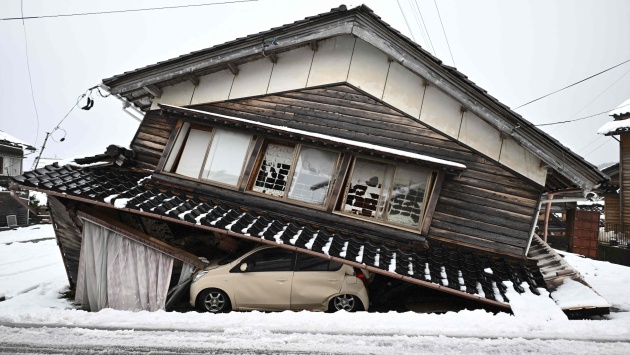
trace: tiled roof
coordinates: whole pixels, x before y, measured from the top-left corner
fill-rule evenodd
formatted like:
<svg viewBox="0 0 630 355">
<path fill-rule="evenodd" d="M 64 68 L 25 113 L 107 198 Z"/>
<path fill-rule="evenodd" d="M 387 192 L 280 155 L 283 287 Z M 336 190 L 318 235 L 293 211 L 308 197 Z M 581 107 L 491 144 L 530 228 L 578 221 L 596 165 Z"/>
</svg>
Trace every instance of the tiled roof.
<svg viewBox="0 0 630 355">
<path fill-rule="evenodd" d="M 511 281 L 519 292 L 538 293 L 537 287 L 544 287 L 544 282 L 535 262 L 503 258 L 496 255 L 467 249 L 434 241 L 426 249 L 414 249 L 401 245 L 388 245 L 336 228 L 323 227 L 311 222 L 235 205 L 213 200 L 212 196 L 191 196 L 188 192 L 157 185 L 148 173 L 110 166 L 80 168 L 53 164 L 14 178 L 15 183 L 27 189 L 36 189 L 74 199 L 143 214 L 188 225 L 218 229 L 237 237 L 255 238 L 308 250 L 382 270 L 384 274 L 395 274 L 458 291 L 499 302 L 509 302 L 505 294 L 507 288 L 502 281 Z M 529 285 L 527 291 L 520 285 Z"/>
</svg>

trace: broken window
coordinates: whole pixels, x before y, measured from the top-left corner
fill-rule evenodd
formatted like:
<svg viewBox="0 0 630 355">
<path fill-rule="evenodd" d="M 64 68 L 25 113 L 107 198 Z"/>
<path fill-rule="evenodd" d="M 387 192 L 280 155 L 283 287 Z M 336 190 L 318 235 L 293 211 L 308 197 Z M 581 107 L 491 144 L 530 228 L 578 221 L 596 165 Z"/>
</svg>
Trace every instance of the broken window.
<svg viewBox="0 0 630 355">
<path fill-rule="evenodd" d="M 164 170 L 189 177 L 208 180 L 232 186 L 237 186 L 242 173 L 243 167 L 247 158 L 251 140 L 253 135 L 219 128 L 199 127 L 184 123 L 167 161 Z"/>
<path fill-rule="evenodd" d="M 354 167 L 349 182 L 342 206 L 342 211 L 363 217 L 415 228 L 419 227 L 425 201 L 427 197 L 427 183 L 435 176 L 430 170 L 410 165 L 397 165 L 361 159 L 356 159 Z"/>
<path fill-rule="evenodd" d="M 307 146 L 285 144 L 279 143 L 268 143 L 262 157 L 259 168 L 252 186 L 253 191 L 273 196 L 287 198 L 320 206 L 324 205 L 328 196 L 331 183 L 338 160 L 338 153 Z"/>
</svg>

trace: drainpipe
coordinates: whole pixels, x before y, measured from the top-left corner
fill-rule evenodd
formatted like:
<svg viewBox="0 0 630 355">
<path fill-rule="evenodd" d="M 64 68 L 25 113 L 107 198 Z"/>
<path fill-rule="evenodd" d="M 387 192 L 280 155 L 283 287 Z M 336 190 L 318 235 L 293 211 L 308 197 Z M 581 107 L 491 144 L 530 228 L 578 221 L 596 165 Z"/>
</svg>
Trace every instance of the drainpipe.
<svg viewBox="0 0 630 355">
<path fill-rule="evenodd" d="M 546 205 L 545 217 L 544 232 L 544 242 L 547 243 L 548 229 L 548 225 L 550 214 L 551 206 L 551 202 L 547 202 Z M 552 200 L 555 194 L 551 193 L 547 195 L 547 200 Z"/>
</svg>

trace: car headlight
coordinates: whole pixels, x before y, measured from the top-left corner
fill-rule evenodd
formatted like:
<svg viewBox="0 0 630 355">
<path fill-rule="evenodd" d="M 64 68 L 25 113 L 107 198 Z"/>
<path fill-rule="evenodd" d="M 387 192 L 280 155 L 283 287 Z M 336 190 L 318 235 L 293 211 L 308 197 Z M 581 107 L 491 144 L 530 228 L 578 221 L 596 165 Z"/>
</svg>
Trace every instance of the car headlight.
<svg viewBox="0 0 630 355">
<path fill-rule="evenodd" d="M 194 276 L 192 280 L 192 284 L 193 283 L 197 281 L 202 277 L 208 273 L 208 271 L 204 270 L 197 272 Z"/>
</svg>

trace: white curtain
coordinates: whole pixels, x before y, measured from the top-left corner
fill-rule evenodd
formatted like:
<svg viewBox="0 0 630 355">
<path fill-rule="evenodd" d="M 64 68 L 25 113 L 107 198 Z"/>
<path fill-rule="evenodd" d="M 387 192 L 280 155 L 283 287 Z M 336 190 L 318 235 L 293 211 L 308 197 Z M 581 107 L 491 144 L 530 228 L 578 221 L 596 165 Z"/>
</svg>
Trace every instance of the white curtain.
<svg viewBox="0 0 630 355">
<path fill-rule="evenodd" d="M 172 271 L 173 258 L 94 223 L 84 220 L 83 237 L 78 274 L 75 300 L 85 308 L 95 311 L 105 308 L 136 311 L 141 310 L 155 311 L 164 308 Z"/>
</svg>

